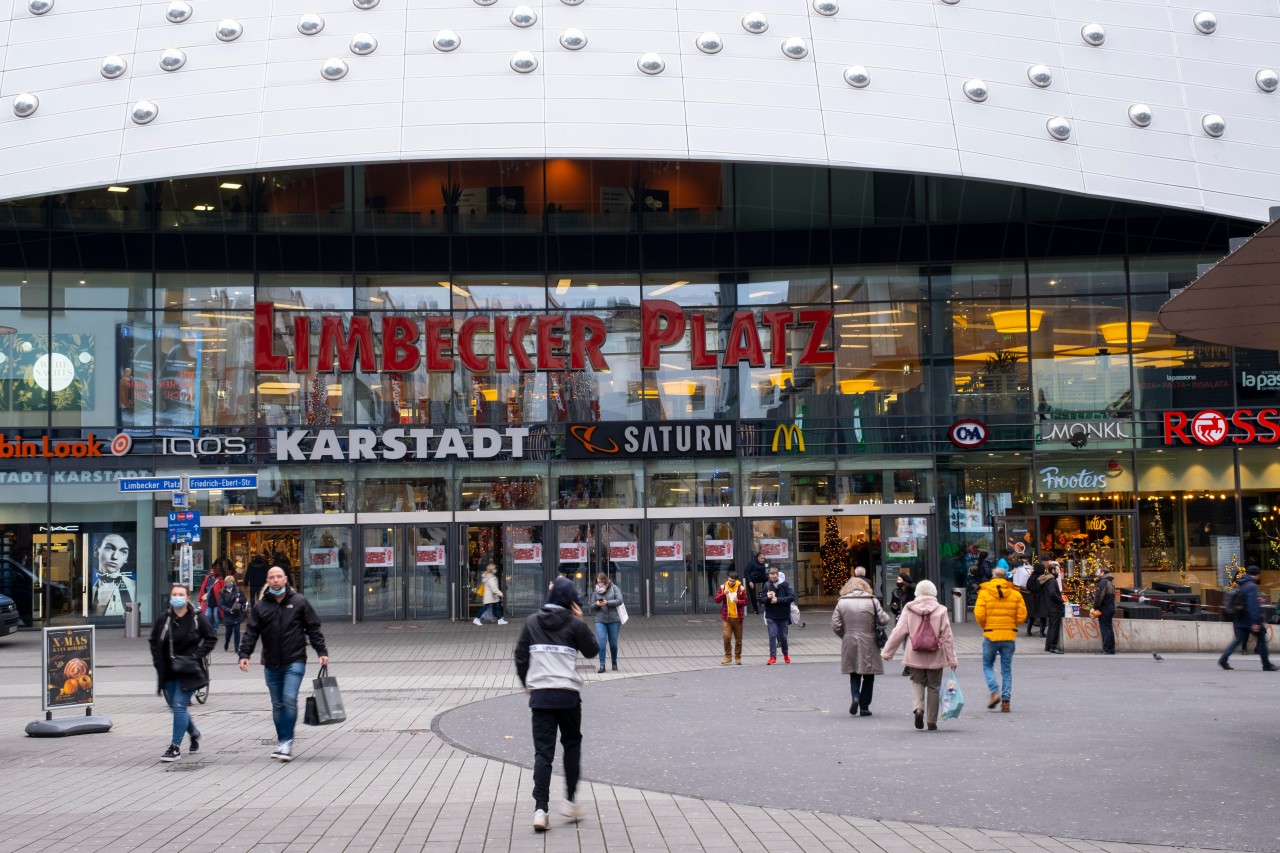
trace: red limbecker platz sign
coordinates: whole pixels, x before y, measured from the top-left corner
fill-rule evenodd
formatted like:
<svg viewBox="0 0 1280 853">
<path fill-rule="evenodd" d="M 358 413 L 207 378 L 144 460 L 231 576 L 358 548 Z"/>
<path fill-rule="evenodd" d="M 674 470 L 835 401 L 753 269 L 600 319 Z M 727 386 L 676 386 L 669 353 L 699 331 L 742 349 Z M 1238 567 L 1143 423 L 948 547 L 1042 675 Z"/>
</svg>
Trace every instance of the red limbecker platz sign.
<svg viewBox="0 0 1280 853">
<path fill-rule="evenodd" d="M 311 352 L 311 315 L 297 314 L 290 323 L 277 318 L 274 303 L 255 303 L 254 348 L 256 372 L 318 371 L 346 371 L 376 372 L 453 371 L 456 360 L 475 373 L 496 370 L 543 371 L 609 369 L 602 351 L 608 337 L 604 320 L 591 314 L 475 314 L 467 317 L 455 328 L 452 314 L 428 314 L 418 318 L 388 315 L 380 317 L 381 355 L 376 351 L 372 317 L 321 315 L 317 353 Z M 797 361 L 799 365 L 834 365 L 834 350 L 822 348 L 833 317 L 832 309 L 765 310 L 758 321 L 752 311 L 734 312 L 723 353 L 707 350 L 707 315 L 695 312 L 688 314 L 679 306 L 667 300 L 646 300 L 641 303 L 641 368 L 659 370 L 661 350 L 681 343 L 687 332 L 690 339 L 690 365 L 694 369 L 735 366 L 742 360 L 756 367 L 781 367 L 789 365 L 788 330 L 799 330 L 806 343 Z M 277 348 L 276 338 L 292 336 L 292 366 L 289 353 Z M 492 355 L 479 353 L 477 337 L 492 338 Z M 768 329 L 770 345 L 766 355 L 760 330 Z M 537 343 L 532 355 L 523 342 L 531 335 Z"/>
<path fill-rule="evenodd" d="M 1280 410 L 1269 408 L 1260 410 L 1238 409 L 1228 415 L 1216 410 L 1205 410 L 1193 415 L 1181 412 L 1165 412 L 1163 418 L 1164 445 L 1197 444 L 1208 446 L 1216 446 L 1229 440 L 1232 445 L 1263 444 L 1273 444 L 1280 441 Z"/>
</svg>

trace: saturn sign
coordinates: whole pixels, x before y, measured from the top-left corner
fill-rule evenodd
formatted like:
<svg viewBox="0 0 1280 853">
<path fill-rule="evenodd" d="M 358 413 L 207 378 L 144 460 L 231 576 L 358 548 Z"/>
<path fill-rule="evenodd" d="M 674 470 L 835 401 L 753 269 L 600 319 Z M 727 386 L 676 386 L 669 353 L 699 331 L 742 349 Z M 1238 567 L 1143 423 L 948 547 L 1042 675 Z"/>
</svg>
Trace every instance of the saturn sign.
<svg viewBox="0 0 1280 853">
<path fill-rule="evenodd" d="M 989 435 L 987 426 L 978 420 L 965 419 L 954 422 L 949 429 L 948 436 L 953 445 L 961 449 L 975 449 L 982 446 L 987 440 Z"/>
</svg>

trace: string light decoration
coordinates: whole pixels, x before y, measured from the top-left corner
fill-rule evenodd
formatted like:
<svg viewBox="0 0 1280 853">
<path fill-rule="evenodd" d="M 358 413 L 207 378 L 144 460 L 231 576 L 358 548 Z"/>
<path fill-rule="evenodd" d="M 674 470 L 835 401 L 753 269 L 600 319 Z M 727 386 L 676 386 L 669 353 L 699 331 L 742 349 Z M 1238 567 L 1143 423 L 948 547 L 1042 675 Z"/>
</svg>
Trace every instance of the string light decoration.
<svg viewBox="0 0 1280 853">
<path fill-rule="evenodd" d="M 1155 571 L 1172 571 L 1172 561 L 1169 554 L 1169 543 L 1165 534 L 1161 511 L 1160 503 L 1157 499 L 1154 506 L 1154 518 L 1151 524 L 1151 548 L 1150 555 Z"/>
<path fill-rule="evenodd" d="M 824 541 L 820 549 L 821 565 L 819 573 L 819 580 L 824 594 L 837 594 L 850 575 L 848 564 L 848 550 L 841 539 L 836 518 L 832 516 L 827 516 L 824 531 Z"/>
<path fill-rule="evenodd" d="M 1239 565 L 1238 555 L 1233 553 L 1230 561 L 1224 570 L 1227 581 L 1226 590 L 1234 589 L 1244 579 L 1246 572 L 1245 568 Z"/>
</svg>

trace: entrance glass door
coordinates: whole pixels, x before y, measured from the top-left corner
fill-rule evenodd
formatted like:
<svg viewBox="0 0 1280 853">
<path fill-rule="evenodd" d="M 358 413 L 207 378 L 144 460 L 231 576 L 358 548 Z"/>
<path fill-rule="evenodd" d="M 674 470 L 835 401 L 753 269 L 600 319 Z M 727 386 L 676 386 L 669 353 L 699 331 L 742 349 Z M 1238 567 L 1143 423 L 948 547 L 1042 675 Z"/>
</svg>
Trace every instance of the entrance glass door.
<svg viewBox="0 0 1280 853">
<path fill-rule="evenodd" d="M 365 620 L 391 620 L 404 618 L 405 608 L 402 568 L 405 550 L 398 535 L 399 528 L 392 526 L 366 526 L 361 529 L 361 546 L 357 562 L 360 568 L 361 584 L 358 594 L 362 608 L 361 618 Z"/>
<path fill-rule="evenodd" d="M 601 571 L 605 572 L 619 589 L 628 609 L 641 614 L 645 608 L 641 593 L 641 563 L 640 522 L 610 522 L 600 525 L 601 539 L 599 552 L 602 557 Z M 584 601 L 590 603 L 594 598 L 595 577 L 591 577 L 587 584 L 592 597 L 584 597 Z"/>
<path fill-rule="evenodd" d="M 408 565 L 408 618 L 444 618 L 449 615 L 448 600 L 450 552 L 448 545 L 448 527 L 444 525 L 410 528 L 409 533 L 412 546 L 412 553 Z"/>
<path fill-rule="evenodd" d="M 339 617 L 350 618 L 352 605 L 351 554 L 352 529 L 348 526 L 310 526 L 302 528 L 301 570 L 299 574 L 304 593 L 322 618 Z"/>
<path fill-rule="evenodd" d="M 699 521 L 695 523 L 695 556 L 689 594 L 693 597 L 695 611 L 705 613 L 718 612 L 720 606 L 714 603 L 714 595 L 718 586 L 727 576 L 727 571 L 736 565 L 740 556 L 744 563 L 751 555 L 737 555 L 735 544 L 735 526 L 732 519 L 711 521 Z"/>
<path fill-rule="evenodd" d="M 656 520 L 650 522 L 650 546 L 652 550 L 652 608 L 654 613 L 689 613 L 693 606 L 693 599 L 691 593 L 693 557 L 691 548 L 692 522 L 684 521 L 676 522 Z"/>
<path fill-rule="evenodd" d="M 488 523 L 467 525 L 465 535 L 465 563 L 459 571 L 462 603 L 459 616 L 469 620 L 476 617 L 483 605 L 482 597 L 476 594 L 484 568 L 492 561 L 498 569 L 500 589 L 505 593 L 502 603 L 504 618 L 510 620 L 515 616 L 523 617 L 540 607 L 545 598 L 547 584 L 544 548 L 544 523 Z"/>
</svg>

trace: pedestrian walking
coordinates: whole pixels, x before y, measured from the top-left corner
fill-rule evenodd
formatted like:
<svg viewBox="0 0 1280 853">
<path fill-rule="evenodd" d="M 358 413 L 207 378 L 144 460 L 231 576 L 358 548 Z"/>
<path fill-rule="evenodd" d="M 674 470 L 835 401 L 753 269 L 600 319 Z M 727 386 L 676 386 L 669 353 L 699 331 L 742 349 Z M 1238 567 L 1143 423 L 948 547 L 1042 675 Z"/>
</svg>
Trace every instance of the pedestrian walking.
<svg viewBox="0 0 1280 853">
<path fill-rule="evenodd" d="M 1091 615 L 1097 620 L 1102 644 L 1102 655 L 1115 655 L 1115 639 L 1113 627 L 1113 620 L 1116 607 L 1114 583 L 1110 568 L 1104 565 L 1099 568 L 1094 594 Z"/>
<path fill-rule="evenodd" d="M 790 607 L 796 598 L 789 584 L 781 577 L 777 568 L 769 567 L 767 574 L 767 579 L 758 593 L 759 602 L 764 608 L 770 646 L 770 655 L 766 665 L 775 665 L 779 645 L 786 664 L 792 663 L 789 654 L 788 632 L 791 615 Z"/>
<path fill-rule="evenodd" d="M 215 566 L 207 573 L 202 583 L 197 600 L 197 608 L 201 610 L 216 632 L 219 626 L 218 613 L 218 598 L 221 591 L 223 571 Z"/>
<path fill-rule="evenodd" d="M 1234 670 L 1228 660 L 1237 646 L 1242 646 L 1251 635 L 1255 640 L 1257 654 L 1261 657 L 1263 671 L 1276 671 L 1280 668 L 1270 663 L 1267 641 L 1267 627 L 1263 622 L 1260 602 L 1258 581 L 1262 570 L 1256 565 L 1249 565 L 1234 594 L 1240 601 L 1242 605 L 1233 615 L 1234 638 L 1218 660 L 1218 665 L 1225 670 Z"/>
<path fill-rule="evenodd" d="M 714 601 L 720 604 L 723 627 L 723 637 L 724 655 L 720 664 L 727 665 L 733 662 L 741 666 L 742 656 L 743 630 L 748 597 L 746 585 L 739 580 L 737 569 L 731 568 L 725 583 L 720 586 L 714 596 Z"/>
<path fill-rule="evenodd" d="M 1041 638 L 1046 637 L 1047 619 L 1047 614 L 1044 607 L 1044 601 L 1040 586 L 1043 578 L 1044 564 L 1034 566 L 1028 561 L 1024 561 L 1015 572 L 1014 583 L 1022 588 L 1024 600 L 1028 610 L 1027 631 L 1027 636 L 1031 636 L 1033 627 L 1039 626 Z M 1025 575 L 1022 583 L 1018 583 L 1018 578 L 1025 569 Z"/>
<path fill-rule="evenodd" d="M 503 617 L 503 600 L 505 595 L 500 588 L 495 563 L 489 562 L 482 574 L 481 581 L 483 590 L 482 609 L 472 621 L 477 625 L 483 625 L 483 620 L 486 613 L 493 616 L 499 626 L 509 624 Z"/>
<path fill-rule="evenodd" d="M 309 601 L 289 585 L 287 573 L 278 566 L 272 566 L 266 574 L 266 587 L 250 609 L 246 629 L 238 650 L 240 671 L 248 672 L 251 657 L 258 642 L 262 641 L 261 663 L 264 667 L 264 677 L 271 699 L 277 745 L 271 754 L 271 758 L 286 762 L 293 760 L 293 745 L 297 716 L 297 695 L 304 676 L 307 658 L 306 649 L 308 641 L 317 654 L 320 667 L 327 666 L 329 658 L 318 615 Z"/>
<path fill-rule="evenodd" d="M 1064 613 L 1064 603 L 1058 574 L 1060 567 L 1056 561 L 1050 561 L 1044 564 L 1044 570 L 1040 575 L 1039 591 L 1041 611 L 1045 616 L 1047 630 L 1045 648 L 1049 653 L 1063 654 L 1061 635 Z"/>
<path fill-rule="evenodd" d="M 1001 712 L 1010 712 L 1013 658 L 1018 628 L 1027 618 L 1026 604 L 1019 589 L 1006 578 L 1004 569 L 996 568 L 993 572 L 993 579 L 981 585 L 975 608 L 975 619 L 983 630 L 983 671 L 990 695 L 987 708 L 992 709 L 999 703 Z M 998 655 L 1001 663 L 1001 679 L 998 685 L 994 671 L 994 661 Z"/>
<path fill-rule="evenodd" d="M 618 642 L 621 625 L 621 616 L 620 609 L 624 604 L 620 589 L 611 581 L 606 573 L 600 571 L 596 578 L 597 582 L 593 592 L 592 607 L 599 654 L 599 673 L 605 672 L 606 640 L 611 659 L 613 671 L 618 671 Z"/>
<path fill-rule="evenodd" d="M 907 603 L 914 599 L 916 586 L 912 581 L 909 573 L 904 571 L 899 573 L 894 591 L 891 597 L 890 608 L 896 617 L 900 617 L 904 607 Z"/>
<path fill-rule="evenodd" d="M 581 608 L 575 603 L 576 583 L 559 577 L 551 585 L 542 608 L 527 617 L 514 651 L 515 671 L 529 696 L 535 757 L 533 777 L 535 808 L 533 828 L 540 833 L 549 829 L 549 793 L 557 730 L 562 744 L 566 793 L 560 814 L 573 821 L 581 820 L 586 811 L 576 800 L 581 748 L 581 688 L 583 681 L 575 666 L 577 653 L 589 659 L 599 651 L 598 639 L 585 624 Z"/>
<path fill-rule="evenodd" d="M 171 588 L 168 609 L 154 621 L 150 637 L 150 650 L 158 681 L 157 694 L 164 696 L 172 714 L 172 740 L 159 760 L 168 763 L 178 761 L 181 756 L 181 745 L 184 735 L 189 737 L 189 752 L 196 755 L 200 750 L 201 734 L 191 718 L 189 707 L 193 693 L 210 682 L 204 659 L 217 643 L 217 632 L 189 598 L 190 592 L 186 584 L 174 584 Z"/>
<path fill-rule="evenodd" d="M 834 634 L 841 638 L 841 672 L 850 676 L 851 705 L 849 711 L 851 715 L 870 716 L 875 676 L 884 672 L 883 661 L 876 641 L 877 629 L 888 624 L 890 618 L 874 597 L 871 587 L 863 578 L 853 577 L 840 589 L 840 596 L 832 615 L 832 629 Z"/>
<path fill-rule="evenodd" d="M 916 598 L 905 605 L 903 615 L 890 635 L 882 653 L 884 660 L 892 660 L 898 647 L 905 640 L 910 643 L 904 655 L 904 662 L 911 671 L 913 706 L 913 721 L 916 729 L 936 730 L 940 698 L 939 694 L 944 666 L 955 670 L 958 665 L 954 647 L 954 640 L 947 608 L 937 601 L 937 588 L 931 581 L 923 580 L 916 585 Z M 1004 569 L 995 569 L 999 574 Z"/>
<path fill-rule="evenodd" d="M 756 550 L 746 568 L 746 583 L 753 613 L 758 615 L 761 611 L 760 607 L 761 603 L 760 594 L 764 585 L 768 579 L 768 567 L 760 552 Z"/>
<path fill-rule="evenodd" d="M 218 600 L 219 613 L 227 632 L 224 644 L 224 651 L 228 651 L 233 639 L 238 651 L 241 638 L 241 625 L 248 607 L 248 599 L 239 586 L 233 571 L 227 571 Z"/>
</svg>

